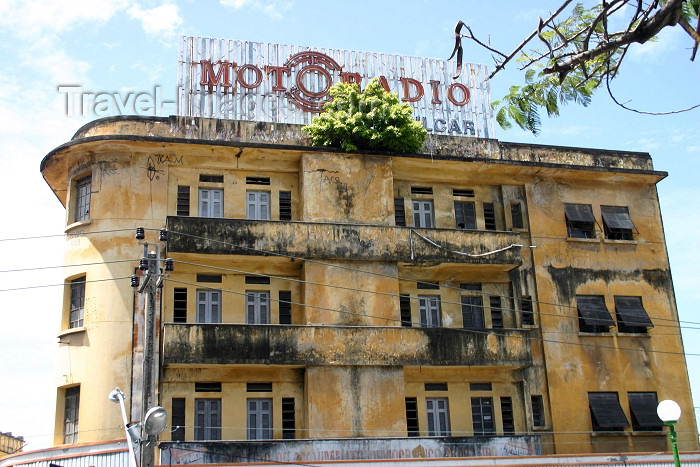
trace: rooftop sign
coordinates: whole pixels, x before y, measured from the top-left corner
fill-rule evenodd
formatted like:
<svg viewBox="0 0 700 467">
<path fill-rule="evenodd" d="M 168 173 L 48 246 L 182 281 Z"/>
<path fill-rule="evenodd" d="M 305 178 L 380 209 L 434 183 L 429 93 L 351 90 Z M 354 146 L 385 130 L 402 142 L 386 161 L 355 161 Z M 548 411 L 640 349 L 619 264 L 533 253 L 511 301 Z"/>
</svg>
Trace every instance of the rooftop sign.
<svg viewBox="0 0 700 467">
<path fill-rule="evenodd" d="M 455 136 L 494 137 L 494 126 L 486 66 L 465 63 L 458 79 L 454 79 L 456 63 L 445 60 L 356 51 L 305 47 L 266 43 L 193 37 L 183 37 L 180 43 L 178 77 L 178 115 L 186 116 L 270 122 L 307 124 L 322 111 L 324 103 L 330 99 L 328 89 L 338 81 L 357 83 L 363 89 L 372 78 L 378 78 L 385 89 L 398 94 L 399 98 L 413 107 L 415 118 L 423 124 L 429 132 Z"/>
</svg>

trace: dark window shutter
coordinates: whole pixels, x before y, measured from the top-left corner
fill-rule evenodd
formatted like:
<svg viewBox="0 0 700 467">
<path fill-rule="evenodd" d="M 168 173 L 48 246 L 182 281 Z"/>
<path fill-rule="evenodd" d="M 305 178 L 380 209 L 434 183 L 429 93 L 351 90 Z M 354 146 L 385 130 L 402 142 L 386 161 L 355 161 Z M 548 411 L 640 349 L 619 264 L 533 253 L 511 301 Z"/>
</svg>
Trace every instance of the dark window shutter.
<svg viewBox="0 0 700 467">
<path fill-rule="evenodd" d="M 187 288 L 174 288 L 173 309 L 173 321 L 176 323 L 183 323 L 187 322 Z"/>
<path fill-rule="evenodd" d="M 493 203 L 483 203 L 483 207 L 485 227 L 486 230 L 496 230 L 496 226 L 495 209 Z"/>
<path fill-rule="evenodd" d="M 406 226 L 405 210 L 404 199 L 402 198 L 394 198 L 395 218 L 395 222 L 396 226 Z"/>
<path fill-rule="evenodd" d="M 292 221 L 291 192 L 279 191 L 279 217 L 280 221 Z"/>
<path fill-rule="evenodd" d="M 503 432 L 504 435 L 511 435 L 515 433 L 514 418 L 513 412 L 512 401 L 510 397 L 500 397 Z"/>
<path fill-rule="evenodd" d="M 292 324 L 292 310 L 291 295 L 291 291 L 279 291 L 279 324 Z"/>
<path fill-rule="evenodd" d="M 294 398 L 282 398 L 282 429 L 283 439 L 295 439 L 295 403 Z"/>
<path fill-rule="evenodd" d="M 185 414 L 186 398 L 172 398 L 171 411 L 171 426 L 172 430 L 171 437 L 171 441 L 185 441 L 186 412 Z"/>
<path fill-rule="evenodd" d="M 405 327 L 411 327 L 412 325 L 411 312 L 410 295 L 406 294 L 401 294 L 399 298 L 400 302 L 400 313 L 401 325 Z"/>
<path fill-rule="evenodd" d="M 406 411 L 407 429 L 409 437 L 415 437 L 419 436 L 418 414 L 417 405 L 417 398 L 405 398 Z"/>
<path fill-rule="evenodd" d="M 190 216 L 190 186 L 178 186 L 177 196 L 176 215 L 179 216 Z"/>
</svg>

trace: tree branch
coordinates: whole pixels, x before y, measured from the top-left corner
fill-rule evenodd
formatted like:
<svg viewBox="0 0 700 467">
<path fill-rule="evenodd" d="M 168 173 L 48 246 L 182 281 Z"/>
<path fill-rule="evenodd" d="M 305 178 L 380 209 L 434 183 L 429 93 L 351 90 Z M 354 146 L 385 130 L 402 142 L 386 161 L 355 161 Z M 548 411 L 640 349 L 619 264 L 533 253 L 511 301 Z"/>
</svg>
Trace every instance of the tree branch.
<svg viewBox="0 0 700 467">
<path fill-rule="evenodd" d="M 660 8 L 660 10 L 646 20 L 642 22 L 633 30 L 620 36 L 614 40 L 601 42 L 595 47 L 572 55 L 561 63 L 557 62 L 542 71 L 546 74 L 558 73 L 560 81 L 563 81 L 567 74 L 582 63 L 600 55 L 612 52 L 616 49 L 635 42 L 644 43 L 657 35 L 660 30 L 667 26 L 672 26 L 678 24 L 682 19 L 681 8 L 684 0 L 670 0 Z"/>
<path fill-rule="evenodd" d="M 538 31 L 537 28 L 515 49 L 506 57 L 504 61 L 499 64 L 495 69 L 487 78 L 488 81 L 500 71 L 504 69 L 506 64 L 533 38 L 537 35 Z M 544 23 L 545 25 L 551 21 L 569 5 L 573 0 L 566 0 L 555 13 L 550 16 Z"/>
</svg>

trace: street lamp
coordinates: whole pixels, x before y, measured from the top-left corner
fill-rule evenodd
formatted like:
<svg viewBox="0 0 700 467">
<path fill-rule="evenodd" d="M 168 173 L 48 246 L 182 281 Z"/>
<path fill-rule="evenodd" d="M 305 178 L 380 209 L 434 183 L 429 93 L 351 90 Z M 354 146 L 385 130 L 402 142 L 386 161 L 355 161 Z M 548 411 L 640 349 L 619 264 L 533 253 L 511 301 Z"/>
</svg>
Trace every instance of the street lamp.
<svg viewBox="0 0 700 467">
<path fill-rule="evenodd" d="M 662 400 L 657 407 L 657 414 L 662 421 L 669 427 L 669 431 L 668 435 L 671 442 L 673 451 L 675 466 L 680 467 L 680 463 L 677 442 L 677 434 L 674 427 L 681 415 L 681 408 L 674 400 Z"/>
<path fill-rule="evenodd" d="M 134 449 L 134 443 L 136 443 L 141 451 L 141 443 L 144 441 L 149 441 L 163 432 L 167 424 L 167 414 L 164 408 L 159 406 L 152 407 L 146 414 L 143 421 L 134 425 L 129 423 L 127 418 L 124 400 L 124 393 L 117 387 L 107 396 L 111 401 L 120 403 L 123 422 L 130 455 L 130 467 L 137 467 L 136 453 Z M 138 428 L 141 428 L 141 433 L 138 432 Z M 147 437 L 142 437 L 143 433 Z"/>
</svg>

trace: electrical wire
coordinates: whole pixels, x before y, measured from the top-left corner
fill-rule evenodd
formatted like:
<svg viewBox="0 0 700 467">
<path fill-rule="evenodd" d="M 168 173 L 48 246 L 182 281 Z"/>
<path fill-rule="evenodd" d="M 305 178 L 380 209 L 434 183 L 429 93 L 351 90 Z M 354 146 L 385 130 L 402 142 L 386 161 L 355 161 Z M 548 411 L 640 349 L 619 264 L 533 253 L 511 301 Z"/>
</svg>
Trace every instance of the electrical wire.
<svg viewBox="0 0 700 467">
<path fill-rule="evenodd" d="M 254 276 L 260 276 L 283 281 L 292 282 L 308 285 L 313 285 L 363 293 L 387 296 L 395 298 L 399 298 L 406 294 L 370 290 L 334 284 L 327 284 L 284 276 L 265 274 L 259 272 L 236 269 L 191 262 L 182 260 L 172 260 L 178 264 L 184 264 L 214 270 Z M 511 301 L 512 297 L 488 292 L 466 290 L 459 288 L 444 286 L 446 288 L 458 291 L 469 296 L 478 295 L 489 297 L 499 297 Z M 559 318 L 572 319 L 579 320 L 578 316 L 549 313 L 545 313 L 539 310 L 536 313 L 533 309 L 532 313 L 542 316 L 553 316 Z M 654 327 L 664 327 L 694 330 L 700 329 L 700 327 L 694 327 L 682 326 L 674 324 L 670 325 L 656 323 Z M 501 305 L 498 309 L 506 312 L 521 313 L 522 310 Z M 462 302 L 454 302 L 447 300 L 443 300 L 440 295 L 440 304 L 463 306 Z M 648 317 L 657 321 L 671 321 L 675 323 L 678 321 L 652 316 Z M 410 296 L 410 301 L 415 301 L 419 300 L 419 296 Z M 486 309 L 486 305 L 475 305 L 477 308 Z M 640 327 L 644 323 L 635 323 L 633 322 L 628 325 L 640 324 Z M 419 283 L 424 282 L 415 280 L 414 282 Z M 676 333 L 668 335 L 679 335 Z M 700 323 L 692 323 L 700 325 Z"/>
<path fill-rule="evenodd" d="M 528 335 L 530 336 L 523 335 L 519 336 L 492 328 L 485 329 L 448 328 L 441 326 L 426 326 L 418 322 L 410 321 L 412 326 L 421 327 L 434 327 L 443 329 L 447 329 L 454 332 L 460 332 L 487 336 L 490 335 L 515 338 L 518 337 L 525 340 L 534 340 L 546 343 L 598 348 L 641 352 L 674 355 L 696 356 L 700 357 L 700 352 L 699 354 L 659 350 L 653 350 L 641 348 L 633 348 L 576 342 L 571 342 L 563 341 Z M 397 323 L 407 323 L 405 320 L 356 312 L 325 307 L 286 300 L 282 300 L 269 297 L 268 299 L 272 301 L 289 303 L 291 304 L 320 310 L 346 314 Z M 245 296 L 248 292 L 244 291 L 238 291 L 195 283 L 178 280 L 166 277 L 164 281 L 193 286 L 202 289 L 214 290 L 235 295 Z"/>
</svg>

